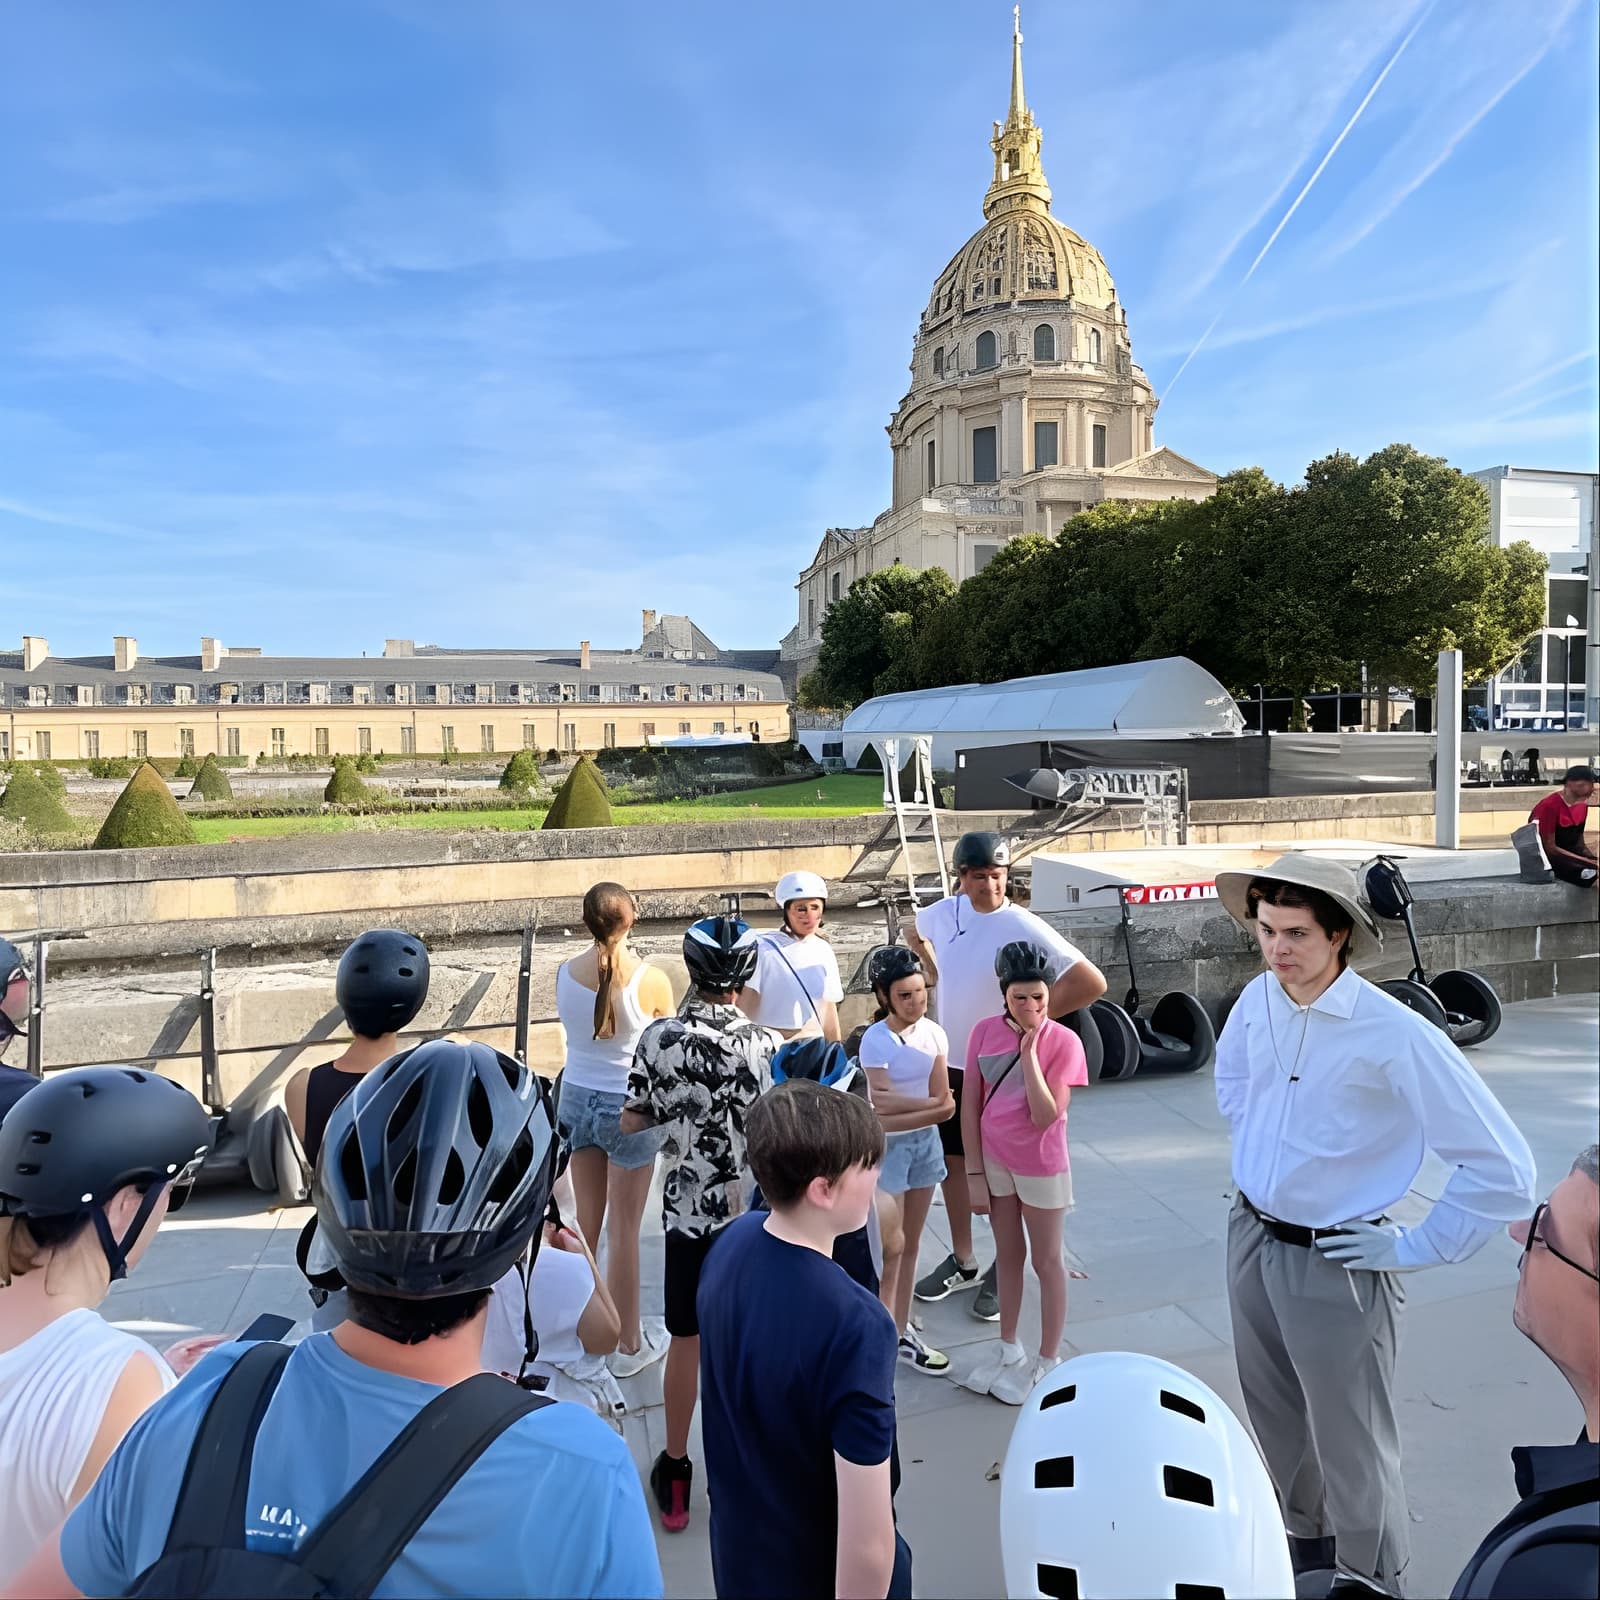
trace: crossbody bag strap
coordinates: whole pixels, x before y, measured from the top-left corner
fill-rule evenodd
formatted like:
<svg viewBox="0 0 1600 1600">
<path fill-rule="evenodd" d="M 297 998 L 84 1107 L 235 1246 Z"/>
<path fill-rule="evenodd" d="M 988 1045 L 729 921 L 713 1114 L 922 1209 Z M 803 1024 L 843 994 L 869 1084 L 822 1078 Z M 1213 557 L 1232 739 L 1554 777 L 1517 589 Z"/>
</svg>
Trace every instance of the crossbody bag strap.
<svg viewBox="0 0 1600 1600">
<path fill-rule="evenodd" d="M 825 1029 L 815 1000 L 807 987 L 785 953 L 776 943 L 772 942 L 768 945 L 780 958 L 788 969 L 804 995 L 819 1027 Z"/>
<path fill-rule="evenodd" d="M 292 1351 L 276 1341 L 255 1344 L 230 1367 L 209 1402 L 189 1453 L 164 1548 L 165 1555 L 190 1547 L 244 1549 L 246 1503 L 255 1440 L 262 1419 Z"/>
<path fill-rule="evenodd" d="M 409 1423 L 296 1552 L 296 1562 L 316 1577 L 326 1593 L 355 1600 L 367 1597 L 442 1500 L 500 1434 L 522 1418 L 554 1402 L 547 1396 L 532 1394 L 493 1374 L 481 1373 L 436 1395 Z"/>
</svg>

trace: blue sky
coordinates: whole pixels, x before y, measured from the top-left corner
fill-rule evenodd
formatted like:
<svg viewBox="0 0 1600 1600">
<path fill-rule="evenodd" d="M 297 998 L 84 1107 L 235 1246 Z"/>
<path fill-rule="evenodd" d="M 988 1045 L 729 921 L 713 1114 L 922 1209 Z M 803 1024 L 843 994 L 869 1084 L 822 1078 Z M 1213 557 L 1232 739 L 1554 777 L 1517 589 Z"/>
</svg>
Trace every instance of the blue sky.
<svg viewBox="0 0 1600 1600">
<path fill-rule="evenodd" d="M 981 220 L 990 121 L 1006 112 L 1011 7 L 996 0 L 555 4 L 467 0 L 277 0 L 272 4 L 62 2 L 6 7 L 0 24 L 0 588 L 0 647 L 37 632 L 59 653 L 108 652 L 113 633 L 134 632 L 145 653 L 192 653 L 202 632 L 279 653 L 379 651 L 386 635 L 461 646 L 634 641 L 640 606 L 689 613 L 728 646 L 771 645 L 794 619 L 793 581 L 826 526 L 865 524 L 888 502 L 887 419 L 904 390 L 912 337 L 935 274 Z M 1127 309 L 1135 355 L 1163 397 L 1156 439 L 1218 471 L 1256 462 L 1290 480 L 1317 454 L 1407 440 L 1469 469 L 1497 463 L 1593 469 L 1596 458 L 1596 7 L 1588 0 L 1342 0 L 1088 5 L 1032 0 L 1023 13 L 1028 90 L 1059 215 L 1103 251 Z M 1413 25 L 1412 39 L 1247 284 L 1245 271 Z M 1220 312 L 1211 338 L 1167 394 L 1184 359 Z"/>
</svg>

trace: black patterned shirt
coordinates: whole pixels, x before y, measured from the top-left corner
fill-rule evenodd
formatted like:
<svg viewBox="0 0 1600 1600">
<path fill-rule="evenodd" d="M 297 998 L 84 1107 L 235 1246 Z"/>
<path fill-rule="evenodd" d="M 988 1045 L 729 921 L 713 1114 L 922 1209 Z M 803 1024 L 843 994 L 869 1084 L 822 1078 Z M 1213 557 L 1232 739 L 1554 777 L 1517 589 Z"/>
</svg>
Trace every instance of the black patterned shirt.
<svg viewBox="0 0 1600 1600">
<path fill-rule="evenodd" d="M 733 1005 L 708 1004 L 692 994 L 677 1015 L 652 1022 L 639 1038 L 629 1079 L 626 1108 L 651 1119 L 663 1132 L 663 1150 L 668 1159 L 663 1190 L 663 1223 L 667 1229 L 695 1237 L 711 1232 L 745 1210 L 744 1181 L 746 1170 L 745 1115 L 750 1105 L 771 1084 L 770 1059 L 782 1041 L 778 1033 L 755 1023 Z"/>
</svg>

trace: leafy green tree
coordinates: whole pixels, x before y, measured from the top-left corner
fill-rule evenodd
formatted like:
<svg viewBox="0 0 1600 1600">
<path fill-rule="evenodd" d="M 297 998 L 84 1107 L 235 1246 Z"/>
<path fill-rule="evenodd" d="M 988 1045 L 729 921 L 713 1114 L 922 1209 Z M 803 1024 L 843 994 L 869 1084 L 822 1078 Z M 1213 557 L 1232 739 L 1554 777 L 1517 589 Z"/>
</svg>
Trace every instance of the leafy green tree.
<svg viewBox="0 0 1600 1600">
<path fill-rule="evenodd" d="M 801 685 L 802 698 L 812 705 L 848 708 L 887 690 L 879 687 L 880 677 L 901 687 L 913 687 L 912 644 L 930 615 L 955 593 L 955 584 L 940 567 L 918 572 L 897 564 L 855 580 L 846 594 L 830 606 L 824 620 L 817 668 Z"/>
<path fill-rule="evenodd" d="M 536 759 L 532 750 L 520 749 L 512 755 L 500 777 L 498 785 L 500 789 L 523 795 L 530 793 L 539 784 L 539 773 Z"/>
</svg>

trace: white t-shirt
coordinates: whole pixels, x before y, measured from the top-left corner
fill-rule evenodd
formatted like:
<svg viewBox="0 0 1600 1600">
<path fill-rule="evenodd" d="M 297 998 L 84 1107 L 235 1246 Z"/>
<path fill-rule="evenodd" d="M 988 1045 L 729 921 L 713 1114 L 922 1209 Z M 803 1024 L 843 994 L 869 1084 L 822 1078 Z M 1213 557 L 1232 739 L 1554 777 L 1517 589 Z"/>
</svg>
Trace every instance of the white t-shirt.
<svg viewBox="0 0 1600 1600">
<path fill-rule="evenodd" d="M 533 1266 L 530 1301 L 533 1324 L 538 1338 L 538 1359 L 529 1370 L 549 1376 L 548 1363 L 578 1362 L 585 1355 L 577 1327 L 594 1291 L 594 1278 L 587 1261 L 581 1254 L 560 1250 L 546 1243 L 542 1244 Z M 523 1281 L 519 1272 L 513 1268 L 491 1289 L 481 1360 L 484 1371 L 516 1374 L 522 1363 L 525 1345 Z"/>
<path fill-rule="evenodd" d="M 945 1030 L 926 1015 L 900 1033 L 892 1029 L 886 1019 L 875 1022 L 862 1037 L 858 1059 L 862 1069 L 883 1068 L 888 1071 L 892 1089 L 899 1094 L 927 1097 L 932 1069 L 939 1055 L 948 1056 L 948 1042 Z"/>
<path fill-rule="evenodd" d="M 938 1017 L 948 1037 L 950 1068 L 964 1068 L 967 1043 L 973 1028 L 984 1018 L 1002 1013 L 1003 1003 L 993 964 L 998 953 L 1008 943 L 1024 941 L 1041 945 L 1057 958 L 1062 972 L 1084 957 L 1080 951 L 1035 914 L 1008 901 L 992 913 L 975 912 L 966 894 L 949 896 L 919 910 L 915 923 L 919 937 L 933 949 L 938 981 L 931 992 Z"/>
<path fill-rule="evenodd" d="M 750 1016 L 761 1025 L 788 1031 L 813 1028 L 824 1002 L 841 1002 L 844 994 L 832 945 L 814 933 L 800 940 L 782 928 L 760 936 L 758 966 L 750 986 L 760 998 Z"/>
<path fill-rule="evenodd" d="M 130 1359 L 142 1354 L 161 1377 L 164 1393 L 177 1381 L 164 1359 L 142 1339 L 109 1325 L 92 1309 L 79 1308 L 64 1314 L 12 1349 L 0 1353 L 0 1587 L 7 1583 L 65 1518 L 71 1493 L 81 1473 L 115 1387 Z"/>
</svg>

